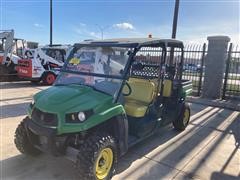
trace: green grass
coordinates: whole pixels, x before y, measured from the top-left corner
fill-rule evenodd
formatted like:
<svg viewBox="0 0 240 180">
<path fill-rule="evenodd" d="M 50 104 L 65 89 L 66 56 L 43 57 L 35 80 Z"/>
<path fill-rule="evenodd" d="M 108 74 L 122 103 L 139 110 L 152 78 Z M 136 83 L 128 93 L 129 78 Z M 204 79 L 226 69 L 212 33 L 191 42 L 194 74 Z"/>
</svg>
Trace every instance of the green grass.
<svg viewBox="0 0 240 180">
<path fill-rule="evenodd" d="M 199 85 L 199 81 L 192 81 L 193 86 L 198 86 Z"/>
<path fill-rule="evenodd" d="M 240 85 L 234 84 L 227 84 L 226 90 L 229 91 L 236 91 L 234 92 L 238 91 L 240 94 Z M 193 88 L 193 90 L 198 90 L 199 81 L 196 81 L 192 80 Z"/>
<path fill-rule="evenodd" d="M 227 84 L 226 90 L 230 91 L 228 90 L 233 91 L 238 91 L 240 94 L 240 85 L 232 84 Z"/>
<path fill-rule="evenodd" d="M 183 72 L 183 76 L 194 77 L 200 77 L 200 73 L 198 72 Z M 238 76 L 234 75 L 236 76 L 228 75 L 228 79 L 231 80 L 240 80 L 240 76 Z M 203 72 L 203 76 L 204 78 L 204 74 Z"/>
<path fill-rule="evenodd" d="M 228 79 L 231 80 L 240 80 L 240 76 L 229 76 Z"/>
<path fill-rule="evenodd" d="M 196 72 L 183 72 L 183 74 L 181 75 L 188 76 L 195 76 L 193 77 L 198 76 L 196 77 L 200 76 L 200 73 Z"/>
</svg>

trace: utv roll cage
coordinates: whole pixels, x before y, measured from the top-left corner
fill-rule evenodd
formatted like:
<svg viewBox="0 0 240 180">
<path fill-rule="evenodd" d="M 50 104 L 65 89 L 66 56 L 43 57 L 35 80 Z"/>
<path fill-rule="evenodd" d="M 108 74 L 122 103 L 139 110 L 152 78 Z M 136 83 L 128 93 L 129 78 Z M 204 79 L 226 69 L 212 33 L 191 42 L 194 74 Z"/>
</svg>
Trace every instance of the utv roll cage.
<svg viewBox="0 0 240 180">
<path fill-rule="evenodd" d="M 160 47 L 162 50 L 162 54 L 160 59 L 159 68 L 159 74 L 161 74 L 162 68 L 163 65 L 166 64 L 166 59 L 168 48 L 171 49 L 171 53 L 174 53 L 174 48 L 179 48 L 181 53 L 180 62 L 179 67 L 181 68 L 179 72 L 180 72 L 179 77 L 178 76 L 179 83 L 181 83 L 182 77 L 183 62 L 184 48 L 183 42 L 178 40 L 170 39 L 147 38 L 146 38 L 123 38 L 119 39 L 109 39 L 105 40 L 89 41 L 82 41 L 84 42 L 74 44 L 74 48 L 72 52 L 71 51 L 72 55 L 75 51 L 77 49 L 85 47 L 111 47 L 130 48 L 134 50 L 130 51 L 129 50 L 129 55 L 126 66 L 122 74 L 122 76 L 116 75 L 109 75 L 99 74 L 88 72 L 79 72 L 68 70 L 66 69 L 67 61 L 66 62 L 61 71 L 64 72 L 72 73 L 76 74 L 93 76 L 113 78 L 116 79 L 123 79 L 123 81 L 118 93 L 117 94 L 115 101 L 118 101 L 121 92 L 124 86 L 125 82 L 128 78 L 129 73 L 132 65 L 135 60 L 134 58 L 136 54 L 141 48 L 146 47 L 150 47 L 155 48 Z M 159 80 L 165 78 L 163 77 L 159 77 Z M 171 61 L 170 62 L 169 66 L 171 67 L 172 66 Z"/>
</svg>

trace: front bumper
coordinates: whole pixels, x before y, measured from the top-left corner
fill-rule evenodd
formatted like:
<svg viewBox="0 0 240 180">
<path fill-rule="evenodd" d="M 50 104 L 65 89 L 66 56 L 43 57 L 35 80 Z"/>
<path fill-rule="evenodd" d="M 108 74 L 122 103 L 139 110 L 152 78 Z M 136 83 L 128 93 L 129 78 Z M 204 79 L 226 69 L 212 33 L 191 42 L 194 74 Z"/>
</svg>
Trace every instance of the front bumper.
<svg viewBox="0 0 240 180">
<path fill-rule="evenodd" d="M 28 119 L 25 123 L 25 127 L 27 131 L 28 137 L 31 143 L 38 149 L 44 152 L 49 153 L 55 156 L 59 156 L 59 155 L 63 154 L 64 150 L 64 143 L 66 139 L 66 137 L 58 137 L 57 134 L 57 129 L 49 128 L 44 127 L 40 126 L 34 122 L 30 119 Z"/>
<path fill-rule="evenodd" d="M 44 136 L 51 137 L 56 136 L 57 132 L 57 130 L 56 129 L 43 127 L 38 125 L 30 119 L 28 119 L 25 124 L 25 127 L 32 131 L 35 134 L 40 136 Z"/>
</svg>

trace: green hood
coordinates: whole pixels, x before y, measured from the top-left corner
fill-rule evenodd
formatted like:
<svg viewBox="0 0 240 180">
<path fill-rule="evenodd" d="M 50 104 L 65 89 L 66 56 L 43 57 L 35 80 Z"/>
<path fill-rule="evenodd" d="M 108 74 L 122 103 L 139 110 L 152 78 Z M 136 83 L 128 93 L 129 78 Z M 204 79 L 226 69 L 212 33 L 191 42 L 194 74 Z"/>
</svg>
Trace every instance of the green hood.
<svg viewBox="0 0 240 180">
<path fill-rule="evenodd" d="M 90 87 L 77 85 L 70 85 L 66 86 L 53 86 L 36 94 L 34 97 L 35 103 L 35 107 L 45 112 L 57 114 L 58 118 L 57 135 L 76 132 L 85 131 L 111 118 L 121 114 L 125 113 L 123 106 L 120 104 L 113 102 L 113 97 L 109 95 L 99 92 L 95 90 Z M 87 119 L 81 123 L 69 123 L 65 121 L 66 114 L 71 113 L 75 113 L 81 111 L 85 111 L 87 110 L 93 110 L 93 114 Z M 32 108 L 29 107 L 28 113 L 31 118 Z"/>
<path fill-rule="evenodd" d="M 100 105 L 102 106 L 103 104 L 108 103 L 112 103 L 113 98 L 109 95 L 104 94 L 100 92 L 98 92 L 89 87 L 77 85 L 70 85 L 68 86 L 53 86 L 47 89 L 40 92 L 34 96 L 35 102 L 35 106 L 43 111 L 47 112 L 58 113 L 75 112 L 87 110 L 96 108 Z"/>
</svg>

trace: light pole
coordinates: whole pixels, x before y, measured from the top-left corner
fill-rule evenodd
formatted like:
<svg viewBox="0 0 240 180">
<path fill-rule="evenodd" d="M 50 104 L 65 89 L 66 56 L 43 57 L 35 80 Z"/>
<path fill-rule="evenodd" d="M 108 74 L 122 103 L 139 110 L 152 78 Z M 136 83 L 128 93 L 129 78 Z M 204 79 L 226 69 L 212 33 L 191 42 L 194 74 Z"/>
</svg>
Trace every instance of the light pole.
<svg viewBox="0 0 240 180">
<path fill-rule="evenodd" d="M 175 39 L 176 37 L 177 27 L 178 17 L 179 5 L 179 1 L 181 0 L 175 0 L 175 5 L 174 14 L 172 28 L 172 39 Z M 171 48 L 170 55 L 170 62 L 171 66 L 173 64 L 174 52 L 174 48 Z"/>
<path fill-rule="evenodd" d="M 52 46 L 52 0 L 50 0 L 50 46 Z"/>
<path fill-rule="evenodd" d="M 177 26 L 178 18 L 179 5 L 179 1 L 181 0 L 175 0 L 175 4 L 174 15 L 172 29 L 172 38 L 175 39 L 176 37 Z"/>
<path fill-rule="evenodd" d="M 95 24 L 99 29 L 101 33 L 101 38 L 103 41 L 104 30 L 105 30 L 109 27 L 107 26 L 104 27 L 99 25 L 100 24 Z"/>
</svg>

